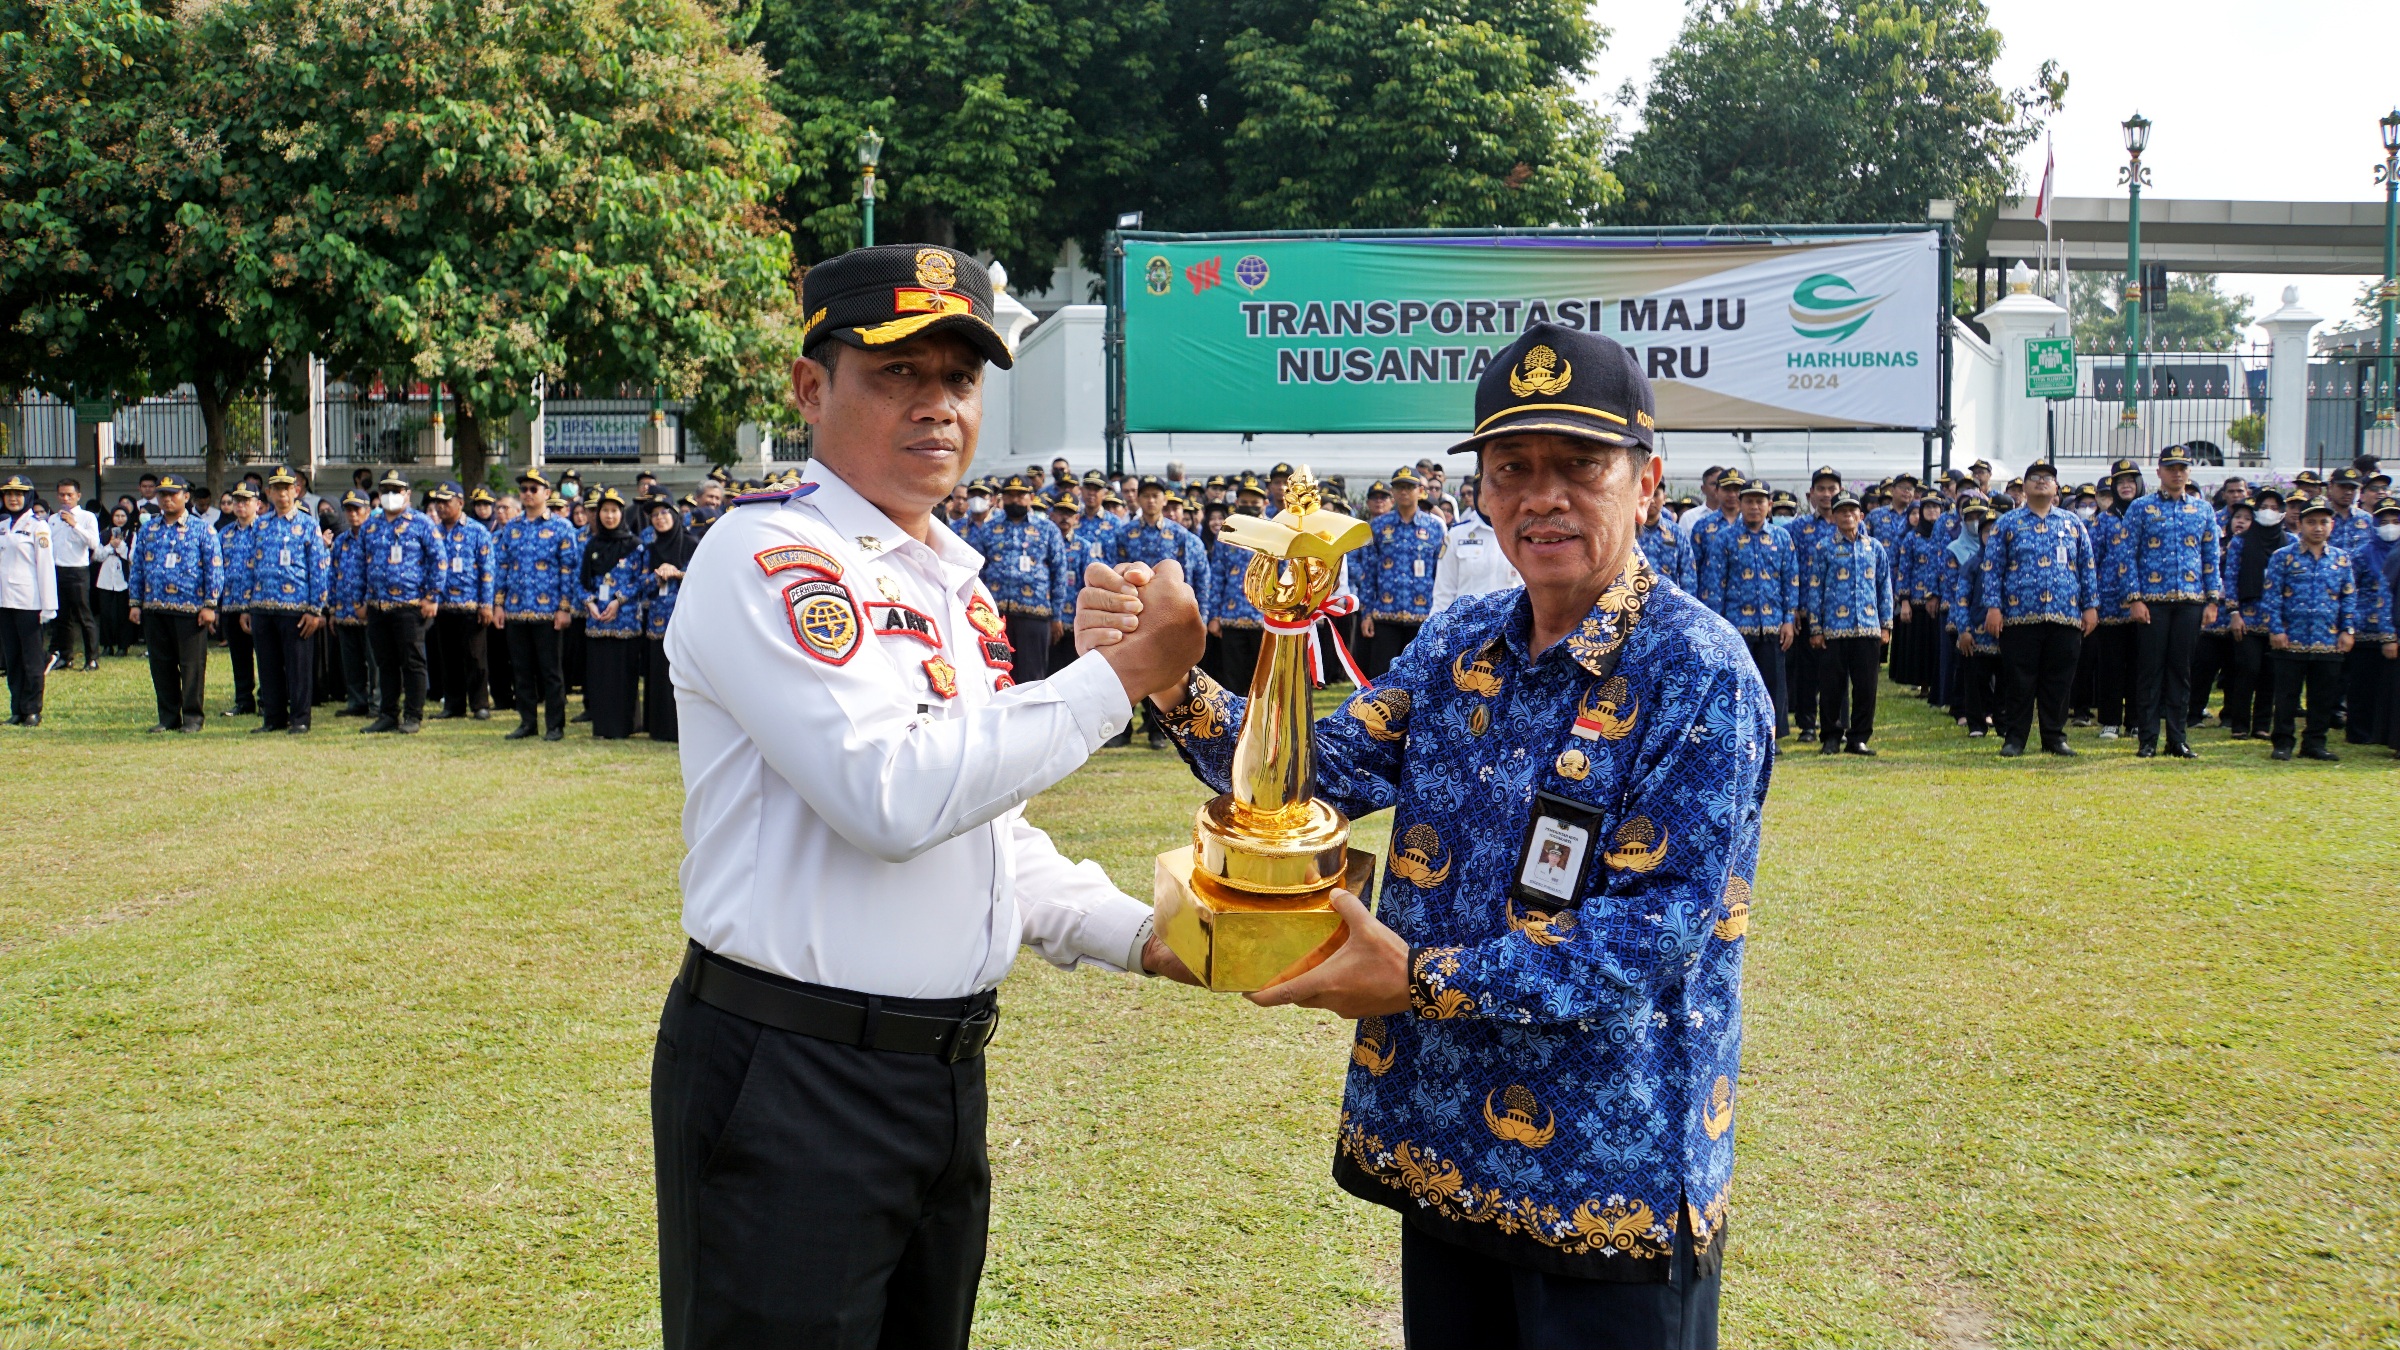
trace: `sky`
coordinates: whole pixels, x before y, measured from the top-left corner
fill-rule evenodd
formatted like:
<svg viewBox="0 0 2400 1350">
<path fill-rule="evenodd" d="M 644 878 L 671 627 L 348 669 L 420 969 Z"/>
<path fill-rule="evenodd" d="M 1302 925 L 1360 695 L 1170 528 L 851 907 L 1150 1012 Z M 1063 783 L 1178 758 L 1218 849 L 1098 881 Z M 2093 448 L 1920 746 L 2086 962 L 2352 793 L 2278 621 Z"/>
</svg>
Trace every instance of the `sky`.
<svg viewBox="0 0 2400 1350">
<path fill-rule="evenodd" d="M 2184 0 L 2171 4 L 2130 0 L 1985 0 L 2006 45 L 1995 73 L 2005 88 L 2024 87 L 2045 59 L 2057 58 L 2071 78 L 2064 109 L 2050 124 L 2057 160 L 2055 192 L 2063 196 L 2113 195 L 2124 156 L 2120 123 L 2137 110 L 2154 123 L 2145 160 L 2154 174 L 2148 196 L 2261 200 L 2375 201 L 2383 196 L 2372 170 L 2383 158 L 2376 121 L 2400 103 L 2400 4 L 2389 0 L 2284 0 L 2271 4 Z M 1682 23 L 1681 6 L 1601 0 L 1591 12 L 1614 33 L 1585 88 L 1608 106 L 1625 80 L 1645 87 L 1652 63 L 1670 48 Z M 2363 277 L 2226 275 L 2226 290 L 2252 295 L 2255 316 L 2277 309 L 2285 285 L 2299 285 L 2301 303 L 2335 324 L 2349 314 Z M 2019 164 L 2025 192 L 2037 186 L 2045 152 L 2037 140 Z"/>
</svg>

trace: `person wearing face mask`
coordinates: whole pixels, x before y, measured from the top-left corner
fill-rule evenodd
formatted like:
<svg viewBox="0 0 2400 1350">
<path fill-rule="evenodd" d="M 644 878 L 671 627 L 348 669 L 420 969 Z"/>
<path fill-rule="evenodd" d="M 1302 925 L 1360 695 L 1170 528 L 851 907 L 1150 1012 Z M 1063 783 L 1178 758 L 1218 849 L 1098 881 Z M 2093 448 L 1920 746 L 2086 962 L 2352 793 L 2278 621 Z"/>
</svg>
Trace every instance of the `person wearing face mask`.
<svg viewBox="0 0 2400 1350">
<path fill-rule="evenodd" d="M 412 508 L 409 482 L 395 468 L 378 481 L 377 513 L 361 527 L 362 572 L 369 646 L 376 668 L 381 701 L 377 716 L 362 732 L 414 734 L 420 730 L 429 679 L 424 644 L 425 627 L 436 615 L 441 595 L 445 549 L 433 519 Z"/>
<path fill-rule="evenodd" d="M 1913 689 L 1922 697 L 1930 696 L 1940 677 L 1939 641 L 1944 549 L 1938 530 L 1943 508 L 1937 497 L 1916 500 L 1904 522 L 1906 530 L 1889 560 L 1898 619 L 1891 627 L 1890 679 L 1897 685 Z"/>
<path fill-rule="evenodd" d="M 2272 676 L 2263 606 L 2266 563 L 2291 540 L 2285 526 L 2284 497 L 2280 489 L 2262 484 L 2251 494 L 2252 524 L 2232 540 L 2225 553 L 2221 571 L 2235 611 L 2228 631 L 2235 644 L 2224 721 L 2231 739 L 2240 740 L 2267 733 L 2272 712 Z"/>
<path fill-rule="evenodd" d="M 2099 585 L 2099 621 L 2082 661 L 2091 667 L 2090 683 L 2102 740 L 2118 739 L 2134 719 L 2130 716 L 2134 664 L 2134 634 L 2127 608 L 2133 578 L 2124 541 L 2128 532 L 2126 512 L 2143 493 L 2140 467 L 2133 459 L 2118 459 L 2105 483 L 2106 502 L 2087 526 L 2091 534 L 2095 569 Z"/>
<path fill-rule="evenodd" d="M 43 626 L 57 616 L 59 604 L 52 524 L 31 510 L 32 485 L 24 476 L 13 474 L 0 482 L 0 665 L 5 667 L 10 696 L 9 725 L 38 726 L 41 720 L 44 684 L 51 657 L 43 638 Z"/>
<path fill-rule="evenodd" d="M 1023 475 L 1013 475 L 1001 486 L 1002 512 L 967 532 L 964 542 L 984 558 L 981 574 L 1002 615 L 1012 653 L 1011 676 L 1020 683 L 1047 678 L 1052 644 L 1066 635 L 1065 615 L 1069 596 L 1080 584 L 1063 535 L 1045 516 L 1034 513 L 1032 483 Z"/>
<path fill-rule="evenodd" d="M 991 503 L 989 486 L 985 483 L 980 482 L 967 486 L 965 502 L 967 514 L 963 523 L 965 527 L 961 532 L 962 537 L 979 529 L 989 520 Z"/>
<path fill-rule="evenodd" d="M 2395 619 L 2392 587 L 2386 578 L 2394 556 L 2400 553 L 2400 501 L 2384 499 L 2369 510 L 2369 525 L 2350 550 L 2358 595 L 2358 634 L 2346 675 L 2345 703 L 2349 711 L 2346 739 L 2353 744 L 2383 744 L 2386 738 L 2387 692 L 2400 665 L 2400 619 Z"/>
<path fill-rule="evenodd" d="M 367 637 L 364 580 L 363 528 L 374 506 L 369 495 L 353 488 L 340 499 L 344 527 L 329 544 L 330 583 L 328 597 L 345 702 L 336 717 L 369 717 L 381 701 L 374 686 L 375 668 Z"/>
<path fill-rule="evenodd" d="M 2225 531 L 2219 545 L 2219 573 L 2222 596 L 2213 616 L 2204 618 L 2195 648 L 2186 726 L 2208 726 L 2209 706 L 2222 680 L 2229 700 L 2236 645 L 2230 630 L 2238 607 L 2233 594 L 2233 575 L 2224 565 L 2234 537 L 2252 526 L 2253 510 L 2246 500 L 2217 513 Z M 2225 725 L 2225 718 L 2219 717 L 2216 724 Z"/>
<path fill-rule="evenodd" d="M 2289 762 L 2295 751 L 2295 726 L 2305 697 L 2307 720 L 2296 744 L 2299 758 L 2327 762 L 2339 760 L 2326 746 L 2338 695 L 2341 660 L 2354 646 L 2356 626 L 2356 587 L 2349 555 L 2328 543 L 2339 514 L 2325 497 L 2315 497 L 2299 505 L 2299 540 L 2278 550 L 2266 564 L 2261 604 L 2273 653 L 2275 694 L 2271 759 Z"/>
<path fill-rule="evenodd" d="M 1954 716 L 1973 739 L 1990 735 L 1994 711 L 2000 707 L 1999 643 L 1977 620 L 1989 607 L 1990 583 L 1980 564 L 1983 549 L 1999 516 L 1981 499 L 1969 499 L 1960 511 L 1960 534 L 1946 549 L 1946 594 L 1949 622 L 1944 626 L 1961 668 Z"/>
</svg>

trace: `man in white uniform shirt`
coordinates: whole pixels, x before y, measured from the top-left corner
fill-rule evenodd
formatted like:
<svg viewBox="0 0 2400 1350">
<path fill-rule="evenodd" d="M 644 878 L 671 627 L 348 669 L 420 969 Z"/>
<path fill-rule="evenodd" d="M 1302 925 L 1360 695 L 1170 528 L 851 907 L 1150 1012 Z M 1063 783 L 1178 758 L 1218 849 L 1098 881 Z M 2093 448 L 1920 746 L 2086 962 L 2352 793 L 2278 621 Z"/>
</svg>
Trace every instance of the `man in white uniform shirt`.
<svg viewBox="0 0 2400 1350">
<path fill-rule="evenodd" d="M 1458 599 L 1519 586 L 1523 582 L 1500 548 L 1497 534 L 1479 510 L 1463 510 L 1459 520 L 1448 529 L 1438 562 L 1429 615 L 1438 614 Z"/>
<path fill-rule="evenodd" d="M 932 516 L 975 458 L 985 361 L 1008 367 L 983 267 L 949 248 L 905 245 L 859 249 L 811 269 L 804 282 L 805 352 L 792 377 L 798 406 L 813 427 L 817 455 L 798 486 L 739 498 L 694 554 L 667 633 L 686 789 L 683 921 L 692 943 L 662 1016 L 650 1086 L 658 1188 L 663 1333 L 666 1346 L 965 1347 L 971 1323 L 989 1213 L 983 1049 L 998 1022 L 995 990 L 1023 944 L 1055 963 L 1191 977 L 1150 931 L 1150 906 L 1119 892 L 1095 863 L 1072 863 L 1022 817 L 1022 803 L 1070 773 L 1128 722 L 1133 702 L 1175 684 L 1201 653 L 1196 597 L 1168 567 L 1145 602 L 1192 619 L 1171 646 L 1084 656 L 1041 682 L 1014 684 L 1006 627 L 979 580 L 983 559 Z"/>
<path fill-rule="evenodd" d="M 55 667 L 73 669 L 76 638 L 81 636 L 85 670 L 97 670 L 98 627 L 91 600 L 92 563 L 101 546 L 98 517 L 80 505 L 80 483 L 68 477 L 55 483 L 57 507 L 51 516 L 58 616 L 54 624 L 52 647 L 56 655 Z"/>
</svg>

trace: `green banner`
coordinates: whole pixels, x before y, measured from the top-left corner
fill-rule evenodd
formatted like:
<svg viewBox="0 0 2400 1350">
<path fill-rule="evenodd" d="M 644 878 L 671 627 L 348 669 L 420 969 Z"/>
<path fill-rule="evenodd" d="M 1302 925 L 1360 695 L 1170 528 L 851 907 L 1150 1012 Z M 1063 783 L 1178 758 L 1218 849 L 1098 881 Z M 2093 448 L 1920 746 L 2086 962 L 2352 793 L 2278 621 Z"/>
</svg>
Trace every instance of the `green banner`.
<svg viewBox="0 0 2400 1350">
<path fill-rule="evenodd" d="M 1494 356 L 1530 324 L 1548 322 L 1609 335 L 1626 346 L 1654 383 L 1662 429 L 1930 428 L 1939 424 L 1940 236 L 1926 229 L 1790 237 L 1545 236 L 1253 238 L 1131 237 L 1123 242 L 1124 419 L 1127 431 L 1305 432 L 1458 430 L 1471 424 L 1474 383 Z"/>
</svg>

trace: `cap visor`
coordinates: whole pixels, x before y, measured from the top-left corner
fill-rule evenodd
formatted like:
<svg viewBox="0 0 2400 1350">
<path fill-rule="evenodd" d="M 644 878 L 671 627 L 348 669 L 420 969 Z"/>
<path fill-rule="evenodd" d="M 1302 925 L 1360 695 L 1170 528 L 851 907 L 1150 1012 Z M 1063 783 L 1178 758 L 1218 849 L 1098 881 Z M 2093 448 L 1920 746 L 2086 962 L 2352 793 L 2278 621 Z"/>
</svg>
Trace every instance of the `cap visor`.
<svg viewBox="0 0 2400 1350">
<path fill-rule="evenodd" d="M 1478 450 L 1490 441 L 1517 435 L 1558 435 L 1621 448 L 1645 447 L 1646 443 L 1638 437 L 1602 427 L 1594 423 L 1558 417 L 1552 413 L 1493 425 L 1449 447 L 1446 453 L 1453 454 Z"/>
<path fill-rule="evenodd" d="M 933 315 L 910 315 L 877 325 L 830 329 L 824 336 L 862 350 L 872 350 L 890 346 L 934 333 L 955 332 L 967 338 L 990 363 L 1004 370 L 1013 369 L 1013 354 L 994 328 L 978 314 L 949 313 Z"/>
</svg>

